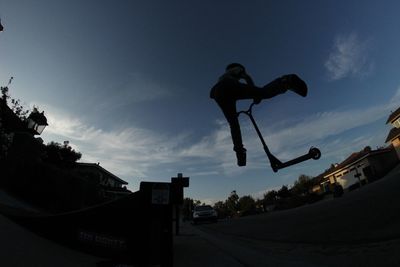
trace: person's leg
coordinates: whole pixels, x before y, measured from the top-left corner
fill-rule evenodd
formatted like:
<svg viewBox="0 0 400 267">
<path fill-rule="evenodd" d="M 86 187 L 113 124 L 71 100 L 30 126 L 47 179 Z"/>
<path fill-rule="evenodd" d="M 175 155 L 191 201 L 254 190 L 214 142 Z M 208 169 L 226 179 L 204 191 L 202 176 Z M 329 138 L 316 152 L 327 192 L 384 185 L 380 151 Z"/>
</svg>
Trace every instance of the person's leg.
<svg viewBox="0 0 400 267">
<path fill-rule="evenodd" d="M 240 126 L 238 119 L 236 107 L 237 96 L 235 94 L 235 87 L 242 84 L 230 81 L 225 81 L 217 84 L 212 90 L 210 96 L 215 99 L 225 116 L 229 125 L 233 144 L 233 149 L 236 153 L 237 158 L 239 166 L 246 166 L 246 150 L 243 145 Z"/>
<path fill-rule="evenodd" d="M 231 136 L 233 144 L 233 149 L 236 153 L 237 159 L 237 164 L 240 166 L 246 166 L 246 150 L 243 145 L 241 130 L 236 110 L 236 101 L 229 99 L 225 99 L 225 101 L 219 101 L 218 103 L 223 112 L 228 123 L 230 128 Z"/>
<path fill-rule="evenodd" d="M 263 87 L 261 95 L 263 99 L 270 98 L 275 96 L 279 94 L 285 93 L 288 89 L 304 97 L 307 95 L 307 91 L 308 91 L 306 83 L 302 80 L 295 74 L 289 74 L 276 79 Z"/>
<path fill-rule="evenodd" d="M 233 149 L 236 153 L 237 161 L 238 166 L 245 166 L 246 164 L 246 150 L 243 145 L 240 126 L 237 116 L 235 119 L 232 119 L 228 121 L 230 128 L 232 140 L 234 146 Z"/>
<path fill-rule="evenodd" d="M 284 93 L 288 90 L 291 90 L 296 93 L 304 97 L 307 95 L 307 86 L 304 81 L 299 78 L 296 74 L 288 74 L 290 75 L 285 75 L 272 81 L 261 88 L 255 86 L 251 86 L 239 83 L 236 84 L 229 89 L 231 89 L 229 93 L 230 97 L 232 97 L 238 100 L 241 99 L 254 99 L 259 100 L 264 99 L 268 99 Z"/>
</svg>

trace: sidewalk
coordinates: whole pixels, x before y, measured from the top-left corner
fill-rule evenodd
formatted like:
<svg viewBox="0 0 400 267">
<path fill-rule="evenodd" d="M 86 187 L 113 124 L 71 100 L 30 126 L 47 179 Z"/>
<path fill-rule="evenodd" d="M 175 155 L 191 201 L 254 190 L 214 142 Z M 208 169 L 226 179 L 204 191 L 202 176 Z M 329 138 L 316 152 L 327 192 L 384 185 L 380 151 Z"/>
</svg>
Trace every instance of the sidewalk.
<svg viewBox="0 0 400 267">
<path fill-rule="evenodd" d="M 2 189 L 0 189 L 0 203 L 4 205 L 17 208 L 22 209 L 33 212 L 38 212 L 38 210 L 34 207 L 24 202 L 19 200 Z"/>
<path fill-rule="evenodd" d="M 235 259 L 205 239 L 201 237 L 199 231 L 192 227 L 186 223 L 182 223 L 180 229 L 180 236 L 174 236 L 174 267 L 243 267 L 243 265 Z"/>
<path fill-rule="evenodd" d="M 0 214 L 0 266 L 9 267 L 52 267 L 56 266 L 63 267 L 96 267 L 96 263 L 103 260 L 93 256 L 78 252 L 43 238 L 16 224 Z"/>
</svg>

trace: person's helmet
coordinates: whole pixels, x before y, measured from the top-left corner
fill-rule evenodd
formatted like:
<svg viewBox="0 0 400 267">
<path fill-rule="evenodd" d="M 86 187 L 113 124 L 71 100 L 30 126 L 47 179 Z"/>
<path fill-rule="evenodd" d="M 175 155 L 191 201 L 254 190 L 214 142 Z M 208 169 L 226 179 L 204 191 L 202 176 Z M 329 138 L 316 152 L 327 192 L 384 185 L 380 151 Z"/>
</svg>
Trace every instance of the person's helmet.
<svg viewBox="0 0 400 267">
<path fill-rule="evenodd" d="M 228 65 L 227 65 L 225 70 L 227 71 L 232 69 L 235 68 L 242 68 L 245 72 L 245 68 L 242 64 L 238 63 L 232 63 Z"/>
<path fill-rule="evenodd" d="M 239 63 L 232 63 L 228 65 L 227 64 L 225 71 L 230 74 L 239 78 L 241 78 L 246 72 L 245 67 Z"/>
</svg>

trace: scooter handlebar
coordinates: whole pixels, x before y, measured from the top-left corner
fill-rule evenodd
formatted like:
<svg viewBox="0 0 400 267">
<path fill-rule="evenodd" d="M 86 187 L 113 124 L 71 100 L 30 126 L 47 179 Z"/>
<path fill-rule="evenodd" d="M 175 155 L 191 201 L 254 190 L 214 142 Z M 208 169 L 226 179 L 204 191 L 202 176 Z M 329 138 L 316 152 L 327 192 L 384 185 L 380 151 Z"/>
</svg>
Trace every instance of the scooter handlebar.
<svg viewBox="0 0 400 267">
<path fill-rule="evenodd" d="M 249 115 L 253 114 L 252 113 L 252 109 L 255 104 L 259 104 L 255 102 L 257 101 L 253 101 L 250 105 L 248 109 L 246 110 L 244 110 L 237 112 L 238 117 L 241 113 L 243 113 Z"/>
</svg>

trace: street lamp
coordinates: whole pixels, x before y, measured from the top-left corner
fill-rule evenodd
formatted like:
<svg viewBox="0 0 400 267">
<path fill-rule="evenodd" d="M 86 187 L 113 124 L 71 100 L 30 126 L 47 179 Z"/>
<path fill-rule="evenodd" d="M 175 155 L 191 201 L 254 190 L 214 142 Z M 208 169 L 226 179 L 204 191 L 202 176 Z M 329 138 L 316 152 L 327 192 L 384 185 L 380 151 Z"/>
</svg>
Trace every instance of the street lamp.
<svg viewBox="0 0 400 267">
<path fill-rule="evenodd" d="M 34 109 L 28 117 L 27 120 L 27 126 L 30 131 L 35 135 L 40 135 L 48 124 L 47 122 L 47 118 L 44 116 L 44 112 L 39 113 L 37 109 Z"/>
</svg>

